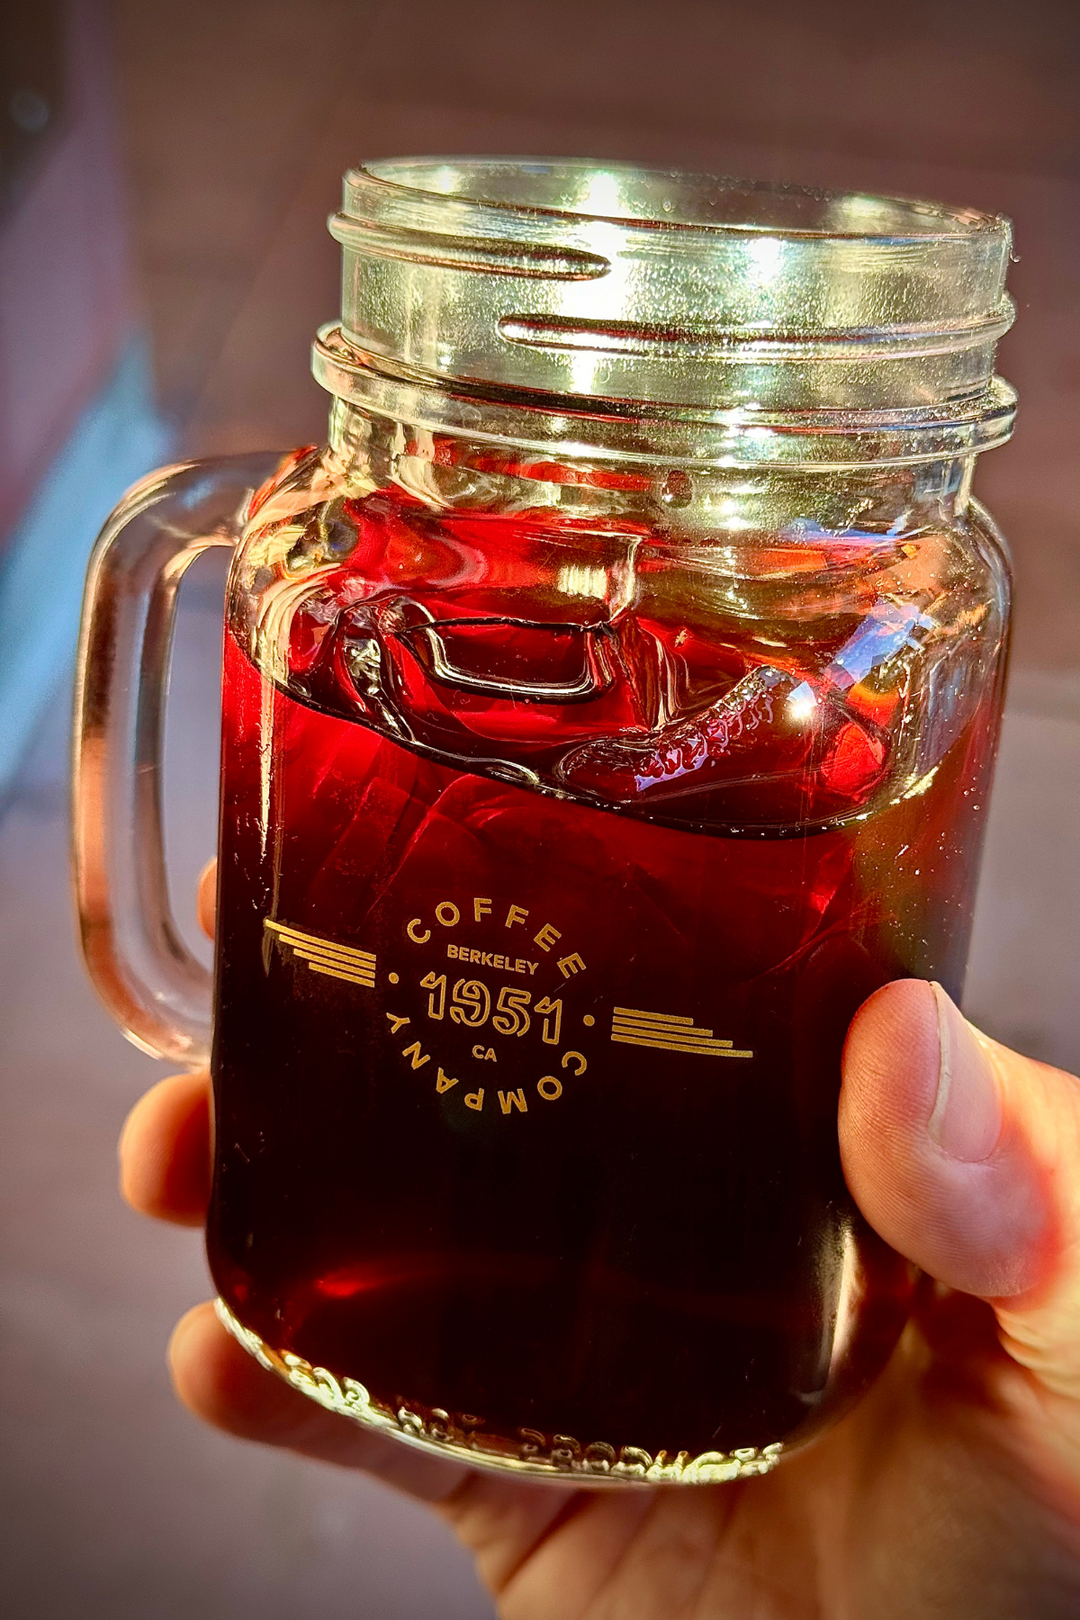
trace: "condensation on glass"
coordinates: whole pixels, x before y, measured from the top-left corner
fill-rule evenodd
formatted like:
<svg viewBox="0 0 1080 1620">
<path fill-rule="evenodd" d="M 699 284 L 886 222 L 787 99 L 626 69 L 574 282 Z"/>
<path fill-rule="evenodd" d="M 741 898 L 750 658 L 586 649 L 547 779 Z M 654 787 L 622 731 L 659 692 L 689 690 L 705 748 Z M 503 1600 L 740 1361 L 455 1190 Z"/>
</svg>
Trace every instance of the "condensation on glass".
<svg viewBox="0 0 1080 1620">
<path fill-rule="evenodd" d="M 196 1065 L 213 1053 L 217 1155 L 208 1244 L 224 1322 L 254 1356 L 322 1404 L 408 1442 L 490 1467 L 597 1482 L 721 1481 L 766 1470 L 850 1405 L 888 1358 L 910 1306 L 910 1269 L 866 1227 L 843 1185 L 835 1134 L 840 1048 L 852 1011 L 880 983 L 917 974 L 960 994 L 1001 699 L 1009 582 L 1000 536 L 970 492 L 975 455 L 1008 437 L 1015 398 L 993 372 L 995 342 L 1008 325 L 1008 222 L 964 209 L 586 162 L 415 159 L 351 171 L 331 230 L 344 249 L 343 317 L 317 335 L 313 369 L 333 398 L 326 446 L 166 470 L 133 490 L 106 529 L 91 566 L 80 668 L 75 792 L 79 896 L 87 963 L 105 1002 L 139 1046 Z M 160 739 L 173 606 L 183 568 L 211 543 L 235 548 L 227 597 L 216 985 L 183 947 L 169 909 L 161 842 Z"/>
</svg>

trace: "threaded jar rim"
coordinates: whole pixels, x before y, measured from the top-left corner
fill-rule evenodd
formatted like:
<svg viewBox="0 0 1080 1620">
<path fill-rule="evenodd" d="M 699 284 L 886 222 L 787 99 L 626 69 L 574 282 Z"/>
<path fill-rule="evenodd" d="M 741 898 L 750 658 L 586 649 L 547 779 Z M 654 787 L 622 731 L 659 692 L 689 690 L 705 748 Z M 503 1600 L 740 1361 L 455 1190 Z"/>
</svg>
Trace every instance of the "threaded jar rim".
<svg viewBox="0 0 1080 1620">
<path fill-rule="evenodd" d="M 724 460 L 828 459 L 839 447 L 807 447 L 817 426 L 826 439 L 848 438 L 841 459 L 925 459 L 948 450 L 966 454 L 1002 441 L 1011 429 L 1012 392 L 993 376 L 994 348 L 1014 313 L 1004 289 L 1012 229 L 1003 216 L 919 201 L 585 160 L 433 157 L 380 160 L 346 173 L 343 206 L 329 227 L 344 249 L 342 322 L 315 345 L 315 376 L 341 398 L 378 410 L 378 397 L 406 387 L 512 408 L 614 417 L 631 412 L 724 424 Z"/>
</svg>

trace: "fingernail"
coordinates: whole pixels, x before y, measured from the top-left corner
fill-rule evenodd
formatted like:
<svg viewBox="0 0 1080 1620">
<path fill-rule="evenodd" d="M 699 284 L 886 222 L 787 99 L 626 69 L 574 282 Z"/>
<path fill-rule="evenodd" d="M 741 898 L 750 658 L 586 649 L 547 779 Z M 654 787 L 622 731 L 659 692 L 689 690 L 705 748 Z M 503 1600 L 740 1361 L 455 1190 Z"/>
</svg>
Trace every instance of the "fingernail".
<svg viewBox="0 0 1080 1620">
<path fill-rule="evenodd" d="M 935 1103 L 928 1125 L 929 1135 L 949 1157 L 964 1162 L 979 1163 L 990 1157 L 1000 1138 L 1003 1120 L 1000 1090 L 990 1062 L 959 1010 L 939 984 L 933 983 L 939 1034 L 939 1078 Z"/>
</svg>

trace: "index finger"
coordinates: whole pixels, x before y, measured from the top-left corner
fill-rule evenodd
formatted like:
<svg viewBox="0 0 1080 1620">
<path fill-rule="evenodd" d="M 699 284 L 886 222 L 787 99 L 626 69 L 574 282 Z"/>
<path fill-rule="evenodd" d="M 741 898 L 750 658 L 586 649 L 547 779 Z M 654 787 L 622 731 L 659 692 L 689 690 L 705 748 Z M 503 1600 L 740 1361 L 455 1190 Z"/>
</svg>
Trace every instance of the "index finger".
<svg viewBox="0 0 1080 1620">
<path fill-rule="evenodd" d="M 217 860 L 215 857 L 205 867 L 199 877 L 197 897 L 197 916 L 199 925 L 207 936 L 213 940 L 215 934 L 216 906 Z"/>
<path fill-rule="evenodd" d="M 202 1071 L 173 1076 L 158 1083 L 131 1110 L 122 1131 L 119 1146 L 121 1192 L 128 1203 L 139 1212 L 183 1225 L 201 1225 L 205 1218 L 211 1186 L 209 1074 Z"/>
</svg>

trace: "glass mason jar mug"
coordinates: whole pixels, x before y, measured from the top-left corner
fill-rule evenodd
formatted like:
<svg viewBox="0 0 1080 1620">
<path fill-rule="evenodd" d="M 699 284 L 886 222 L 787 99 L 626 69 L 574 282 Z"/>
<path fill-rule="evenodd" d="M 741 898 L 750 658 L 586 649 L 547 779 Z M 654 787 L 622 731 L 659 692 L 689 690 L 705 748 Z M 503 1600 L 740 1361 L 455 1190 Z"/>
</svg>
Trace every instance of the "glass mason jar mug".
<svg viewBox="0 0 1080 1620">
<path fill-rule="evenodd" d="M 867 1228 L 844 1187 L 835 1132 L 840 1053 L 849 1018 L 870 990 L 899 975 L 929 976 L 960 993 L 1002 689 L 1009 579 L 997 531 L 969 493 L 975 454 L 1009 435 L 1014 396 L 992 372 L 995 341 L 1007 325 L 1008 223 L 967 210 L 582 162 L 414 161 L 352 171 L 331 229 L 345 250 L 343 319 L 319 333 L 313 366 L 333 397 L 327 447 L 173 468 L 134 489 L 107 526 L 91 565 L 80 665 L 76 789 L 78 880 L 86 958 L 99 990 L 133 1040 L 149 1051 L 201 1064 L 212 1040 L 217 1145 L 208 1244 L 224 1322 L 260 1360 L 321 1403 L 411 1443 L 518 1473 L 612 1482 L 717 1480 L 761 1472 L 845 1408 L 888 1357 L 909 1308 L 910 1268 Z M 235 546 L 226 610 L 216 983 L 181 945 L 167 902 L 160 825 L 160 740 L 172 606 L 184 567 L 208 544 Z"/>
</svg>

